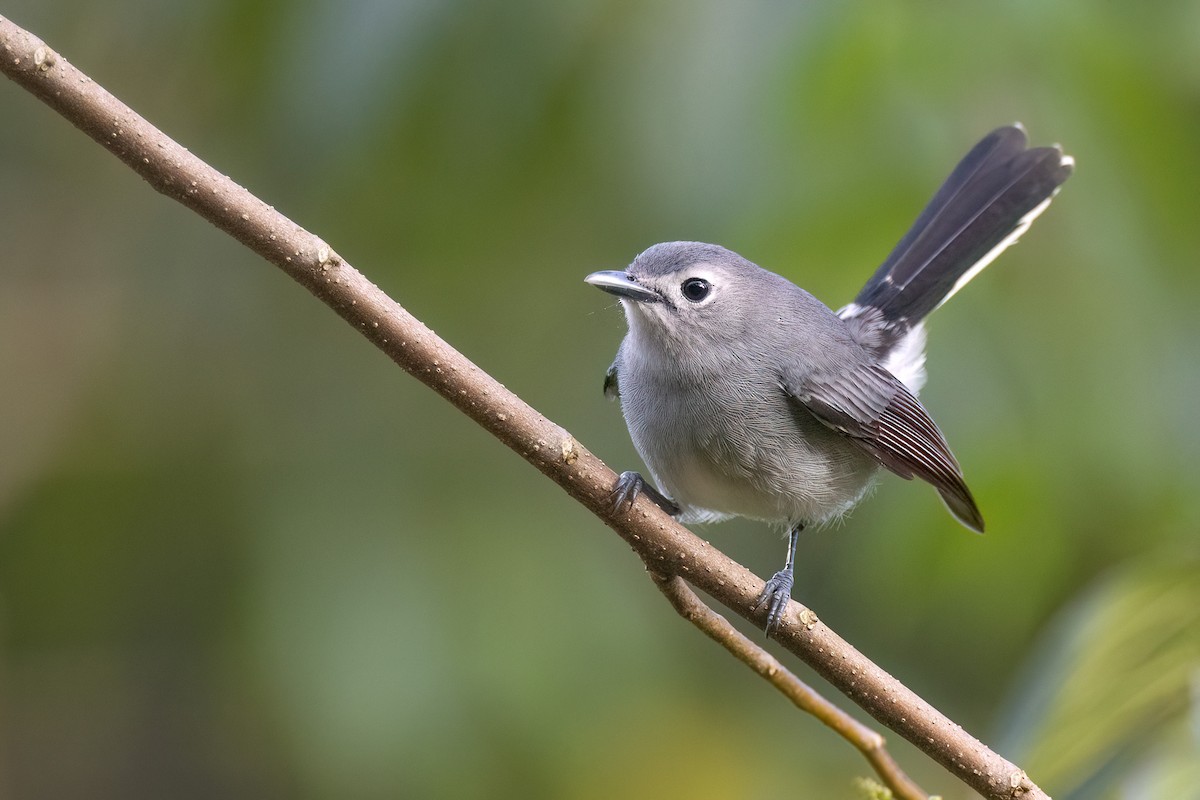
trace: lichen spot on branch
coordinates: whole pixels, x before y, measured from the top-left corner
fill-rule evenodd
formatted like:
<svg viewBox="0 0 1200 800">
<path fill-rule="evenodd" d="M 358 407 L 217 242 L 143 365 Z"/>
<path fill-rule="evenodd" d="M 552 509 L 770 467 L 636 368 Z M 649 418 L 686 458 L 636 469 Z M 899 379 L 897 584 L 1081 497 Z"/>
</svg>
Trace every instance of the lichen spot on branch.
<svg viewBox="0 0 1200 800">
<path fill-rule="evenodd" d="M 48 71 L 56 63 L 56 57 L 54 51 L 44 46 L 40 46 L 35 49 L 33 60 L 37 69 L 42 72 Z"/>
</svg>

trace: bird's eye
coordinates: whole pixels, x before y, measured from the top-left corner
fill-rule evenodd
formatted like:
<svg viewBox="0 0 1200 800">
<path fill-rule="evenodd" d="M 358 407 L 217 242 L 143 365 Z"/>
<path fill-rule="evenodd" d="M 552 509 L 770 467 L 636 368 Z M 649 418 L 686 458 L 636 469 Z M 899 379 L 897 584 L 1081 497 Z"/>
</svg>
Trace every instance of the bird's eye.
<svg viewBox="0 0 1200 800">
<path fill-rule="evenodd" d="M 710 283 L 704 279 L 692 277 L 686 280 L 681 284 L 681 292 L 686 299 L 694 303 L 704 300 L 709 294 L 712 287 Z"/>
</svg>

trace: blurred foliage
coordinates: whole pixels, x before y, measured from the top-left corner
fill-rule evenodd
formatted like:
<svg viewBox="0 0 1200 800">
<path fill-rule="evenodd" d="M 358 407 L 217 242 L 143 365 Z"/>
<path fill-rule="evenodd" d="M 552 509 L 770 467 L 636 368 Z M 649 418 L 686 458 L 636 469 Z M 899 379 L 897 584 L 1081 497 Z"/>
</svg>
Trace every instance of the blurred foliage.
<svg viewBox="0 0 1200 800">
<path fill-rule="evenodd" d="M 1018 683 L 1018 696 L 1007 707 L 1006 735 L 1014 755 L 1027 770 L 1064 789 L 1058 795 L 1073 798 L 1115 796 L 1170 800 L 1200 795 L 1200 758 L 1196 758 L 1200 723 L 1200 561 L 1162 562 L 1124 564 L 1065 609 L 1059 621 L 1048 628 Z"/>
<path fill-rule="evenodd" d="M 985 741 L 997 743 L 1057 798 L 1197 798 L 1196 647 L 1200 338 L 1197 203 L 1200 167 L 1200 7 L 1194 2 L 931 3 L 487 2 L 456 0 L 110 2 L 9 0 L 2 9 L 181 142 L 313 231 L 455 345 L 621 470 L 638 464 L 615 407 L 601 399 L 600 382 L 624 327 L 614 303 L 580 281 L 590 270 L 620 266 L 654 241 L 691 238 L 720 242 L 795 280 L 835 307 L 852 297 L 965 149 L 991 127 L 1020 118 L 1036 143 L 1062 141 L 1078 171 L 1026 239 L 933 318 L 925 400 L 954 445 L 990 526 L 987 537 L 964 535 L 926 488 L 890 478 L 846 523 L 804 541 L 795 594 L 871 657 Z M 0 84 L 0 453 L 0 792 L 12 797 L 853 797 L 862 759 L 677 620 L 629 553 L 595 519 L 389 362 L 285 278 L 143 183 L 17 87 Z M 763 575 L 778 567 L 784 543 L 755 523 L 729 522 L 702 533 Z M 942 770 L 892 735 L 896 757 L 929 792 L 967 796 Z"/>
</svg>

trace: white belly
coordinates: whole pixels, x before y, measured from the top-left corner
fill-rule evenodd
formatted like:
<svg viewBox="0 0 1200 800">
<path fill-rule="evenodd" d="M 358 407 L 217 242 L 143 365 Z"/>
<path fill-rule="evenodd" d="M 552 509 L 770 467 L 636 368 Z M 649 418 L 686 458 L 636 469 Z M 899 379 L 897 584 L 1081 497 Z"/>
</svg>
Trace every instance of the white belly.
<svg viewBox="0 0 1200 800">
<path fill-rule="evenodd" d="M 829 429 L 789 400 L 778 386 L 741 384 L 737 394 L 721 404 L 707 391 L 690 391 L 681 386 L 659 387 L 626 378 L 621 385 L 622 405 L 633 441 L 660 489 L 683 508 L 682 521 L 713 521 L 737 515 L 771 522 L 817 524 L 845 513 L 868 490 L 877 467 L 872 458 L 846 438 Z M 735 409 L 754 409 L 739 414 Z"/>
</svg>

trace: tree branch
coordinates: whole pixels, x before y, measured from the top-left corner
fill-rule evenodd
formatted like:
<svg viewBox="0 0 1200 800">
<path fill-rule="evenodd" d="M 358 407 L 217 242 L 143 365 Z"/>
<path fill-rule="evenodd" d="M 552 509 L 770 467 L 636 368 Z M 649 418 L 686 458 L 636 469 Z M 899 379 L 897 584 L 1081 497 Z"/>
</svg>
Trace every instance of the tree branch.
<svg viewBox="0 0 1200 800">
<path fill-rule="evenodd" d="M 679 614 L 698 628 L 775 687 L 799 709 L 814 716 L 861 752 L 895 796 L 901 800 L 927 800 L 928 795 L 907 776 L 886 750 L 884 737 L 862 724 L 820 695 L 701 600 L 682 578 L 651 572 L 651 578 Z"/>
<path fill-rule="evenodd" d="M 764 582 L 684 528 L 643 497 L 628 513 L 615 514 L 608 497 L 617 475 L 569 435 L 443 341 L 336 254 L 322 239 L 303 229 L 170 139 L 28 32 L 0 16 L 0 70 L 115 155 L 161 193 L 185 205 L 291 276 L 396 362 L 540 470 L 617 532 L 656 573 L 681 577 L 761 628 L 766 619 L 753 607 Z M 848 644 L 801 605 L 793 601 L 775 638 L 885 726 L 916 745 L 966 784 L 988 798 L 1048 798 L 1021 770 L 982 744 Z"/>
</svg>

